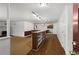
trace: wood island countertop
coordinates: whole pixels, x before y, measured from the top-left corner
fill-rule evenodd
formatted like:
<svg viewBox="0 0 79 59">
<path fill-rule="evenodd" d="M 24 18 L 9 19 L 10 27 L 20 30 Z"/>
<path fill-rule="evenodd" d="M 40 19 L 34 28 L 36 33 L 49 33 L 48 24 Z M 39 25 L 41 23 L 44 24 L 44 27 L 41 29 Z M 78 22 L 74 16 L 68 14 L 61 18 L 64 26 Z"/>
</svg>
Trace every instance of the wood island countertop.
<svg viewBox="0 0 79 59">
<path fill-rule="evenodd" d="M 46 32 L 46 30 L 40 30 L 32 32 L 33 33 L 37 33 Z"/>
</svg>

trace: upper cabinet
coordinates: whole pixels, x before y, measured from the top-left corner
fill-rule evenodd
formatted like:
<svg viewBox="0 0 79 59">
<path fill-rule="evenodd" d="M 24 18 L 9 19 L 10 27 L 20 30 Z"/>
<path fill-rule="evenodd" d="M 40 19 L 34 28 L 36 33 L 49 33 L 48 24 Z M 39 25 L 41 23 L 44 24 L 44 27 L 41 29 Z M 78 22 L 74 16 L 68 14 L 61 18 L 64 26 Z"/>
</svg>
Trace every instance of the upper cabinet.
<svg viewBox="0 0 79 59">
<path fill-rule="evenodd" d="M 0 3 L 0 20 L 6 20 L 7 18 L 7 9 L 8 11 L 7 7 L 8 9 L 8 4 L 4 3 Z"/>
</svg>

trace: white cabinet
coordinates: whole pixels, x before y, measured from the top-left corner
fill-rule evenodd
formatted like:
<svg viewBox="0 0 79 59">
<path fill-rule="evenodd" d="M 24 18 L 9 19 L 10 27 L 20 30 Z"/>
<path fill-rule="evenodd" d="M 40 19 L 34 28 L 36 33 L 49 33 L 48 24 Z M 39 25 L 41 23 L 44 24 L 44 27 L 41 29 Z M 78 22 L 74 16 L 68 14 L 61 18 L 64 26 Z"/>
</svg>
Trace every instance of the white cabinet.
<svg viewBox="0 0 79 59">
<path fill-rule="evenodd" d="M 10 38 L 6 38 L 4 39 L 0 39 L 0 55 L 10 55 Z"/>
</svg>

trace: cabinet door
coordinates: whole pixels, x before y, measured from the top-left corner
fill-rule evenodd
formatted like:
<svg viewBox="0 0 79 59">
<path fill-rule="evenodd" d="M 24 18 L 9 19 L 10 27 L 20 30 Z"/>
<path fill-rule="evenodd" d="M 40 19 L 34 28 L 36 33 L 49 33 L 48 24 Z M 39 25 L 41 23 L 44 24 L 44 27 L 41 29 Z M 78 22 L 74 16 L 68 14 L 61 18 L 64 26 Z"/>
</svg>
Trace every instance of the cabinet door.
<svg viewBox="0 0 79 59">
<path fill-rule="evenodd" d="M 0 42 L 0 55 L 9 55 L 10 53 L 10 38 L 5 38 L 7 39 L 1 39 Z"/>
</svg>

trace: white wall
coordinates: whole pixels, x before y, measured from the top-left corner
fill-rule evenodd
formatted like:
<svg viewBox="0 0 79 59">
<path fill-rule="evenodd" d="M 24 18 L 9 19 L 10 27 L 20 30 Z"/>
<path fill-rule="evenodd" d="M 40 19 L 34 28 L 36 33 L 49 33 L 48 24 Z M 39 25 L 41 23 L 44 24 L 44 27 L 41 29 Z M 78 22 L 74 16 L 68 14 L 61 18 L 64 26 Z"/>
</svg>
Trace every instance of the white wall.
<svg viewBox="0 0 79 59">
<path fill-rule="evenodd" d="M 73 44 L 72 46 L 73 38 L 73 4 L 72 4 L 68 6 L 68 22 L 67 20 L 68 26 L 68 32 L 67 30 L 68 37 L 67 40 L 68 38 L 67 43 L 67 51 L 73 51 Z"/>
<path fill-rule="evenodd" d="M 72 44 L 73 38 L 72 39 L 73 36 L 72 31 L 73 33 L 72 28 L 73 30 L 72 25 L 72 14 L 73 16 L 72 12 L 73 14 L 72 9 L 73 9 L 72 6 L 74 5 L 70 4 L 67 4 L 64 9 L 61 16 L 60 17 L 59 21 L 58 22 L 58 33 L 57 33 L 59 40 L 61 44 L 65 50 L 66 54 L 68 54 L 70 53 L 68 52 L 73 50 Z"/>
<path fill-rule="evenodd" d="M 3 20 L 7 18 L 7 4 L 1 4 L 0 2 L 0 20 L 3 19 Z"/>
<path fill-rule="evenodd" d="M 24 36 L 24 31 L 29 31 L 34 29 L 34 24 L 30 22 L 24 21 L 11 21 L 11 35 L 18 36 Z"/>
<path fill-rule="evenodd" d="M 53 29 L 49 29 L 46 27 L 50 24 L 36 24 L 37 26 L 36 30 L 50 30 L 51 33 L 56 34 L 57 34 L 57 28 L 58 30 L 57 25 L 57 23 L 53 23 Z"/>
<path fill-rule="evenodd" d="M 47 24 L 34 24 L 37 25 L 36 31 L 37 30 L 47 30 Z"/>
<path fill-rule="evenodd" d="M 66 46 L 64 45 L 66 45 L 67 33 L 66 34 L 67 30 L 67 11 L 66 6 L 61 16 L 60 17 L 60 18 L 58 22 L 58 37 L 60 41 L 60 42 L 64 49 L 66 49 Z"/>
<path fill-rule="evenodd" d="M 18 36 L 24 36 L 24 22 L 18 21 L 12 21 L 11 24 L 10 28 L 11 26 L 10 30 L 11 28 L 11 35 Z"/>
<path fill-rule="evenodd" d="M 11 29 L 10 27 L 11 31 L 11 35 L 18 36 L 24 36 L 24 31 L 27 31 L 34 30 L 34 24 L 30 22 L 24 21 L 11 21 Z M 47 27 L 49 24 L 36 24 L 37 26 L 36 30 L 47 30 Z M 53 23 L 54 27 L 53 29 L 48 29 L 49 30 L 54 34 L 57 34 L 57 28 L 58 30 L 57 25 L 57 23 Z"/>
<path fill-rule="evenodd" d="M 24 22 L 24 31 L 27 31 L 34 30 L 34 24 L 30 22 Z"/>
</svg>

